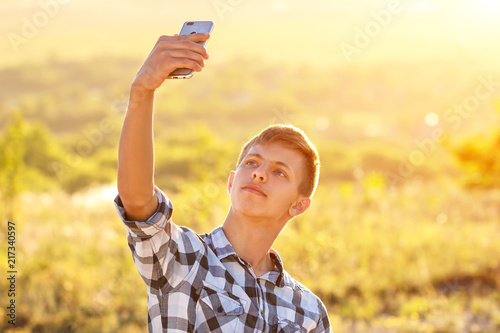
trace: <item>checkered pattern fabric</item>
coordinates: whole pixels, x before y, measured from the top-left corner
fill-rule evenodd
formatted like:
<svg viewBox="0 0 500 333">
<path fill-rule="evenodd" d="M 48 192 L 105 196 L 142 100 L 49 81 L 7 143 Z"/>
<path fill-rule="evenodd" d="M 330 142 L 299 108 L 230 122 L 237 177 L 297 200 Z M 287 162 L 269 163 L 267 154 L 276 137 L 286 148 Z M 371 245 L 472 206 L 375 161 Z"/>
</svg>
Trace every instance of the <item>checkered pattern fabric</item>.
<svg viewBox="0 0 500 333">
<path fill-rule="evenodd" d="M 115 206 L 127 229 L 128 241 L 136 267 L 147 286 L 148 302 L 148 332 L 289 332 L 331 332 L 327 311 L 320 299 L 305 287 L 293 279 L 283 268 L 282 262 L 277 252 L 271 249 L 271 257 L 275 265 L 273 270 L 260 277 L 256 277 L 250 264 L 237 255 L 220 226 L 208 234 L 199 235 L 190 229 L 176 225 L 171 221 L 173 209 L 172 202 L 155 186 L 155 191 L 159 201 L 158 211 L 145 222 L 127 221 L 125 211 L 118 195 L 115 200 Z"/>
</svg>

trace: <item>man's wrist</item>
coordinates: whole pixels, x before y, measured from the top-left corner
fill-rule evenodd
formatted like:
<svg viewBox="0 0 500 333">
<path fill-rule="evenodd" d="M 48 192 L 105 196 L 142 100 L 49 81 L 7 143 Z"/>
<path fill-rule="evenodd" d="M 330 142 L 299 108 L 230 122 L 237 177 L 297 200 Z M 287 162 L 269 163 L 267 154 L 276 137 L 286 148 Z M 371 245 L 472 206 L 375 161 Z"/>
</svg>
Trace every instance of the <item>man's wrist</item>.
<svg viewBox="0 0 500 333">
<path fill-rule="evenodd" d="M 130 102 L 133 103 L 139 103 L 143 102 L 152 98 L 154 98 L 155 92 L 157 90 L 152 90 L 144 88 L 144 87 L 135 81 L 134 81 L 131 86 L 130 91 Z"/>
<path fill-rule="evenodd" d="M 130 89 L 130 97 L 140 100 L 146 98 L 150 98 L 148 97 L 154 96 L 156 89 L 151 90 L 146 88 L 138 82 L 134 81 L 131 86 Z"/>
</svg>

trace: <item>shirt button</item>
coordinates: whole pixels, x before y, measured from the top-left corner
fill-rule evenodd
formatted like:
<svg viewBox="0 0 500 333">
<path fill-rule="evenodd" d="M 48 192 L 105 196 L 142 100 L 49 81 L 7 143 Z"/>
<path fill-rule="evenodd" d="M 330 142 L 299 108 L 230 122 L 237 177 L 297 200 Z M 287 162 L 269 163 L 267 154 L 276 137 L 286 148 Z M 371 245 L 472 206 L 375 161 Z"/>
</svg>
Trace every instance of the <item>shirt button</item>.
<svg viewBox="0 0 500 333">
<path fill-rule="evenodd" d="M 224 307 L 220 306 L 216 309 L 217 313 L 221 314 L 222 312 L 223 314 L 223 308 Z"/>
</svg>

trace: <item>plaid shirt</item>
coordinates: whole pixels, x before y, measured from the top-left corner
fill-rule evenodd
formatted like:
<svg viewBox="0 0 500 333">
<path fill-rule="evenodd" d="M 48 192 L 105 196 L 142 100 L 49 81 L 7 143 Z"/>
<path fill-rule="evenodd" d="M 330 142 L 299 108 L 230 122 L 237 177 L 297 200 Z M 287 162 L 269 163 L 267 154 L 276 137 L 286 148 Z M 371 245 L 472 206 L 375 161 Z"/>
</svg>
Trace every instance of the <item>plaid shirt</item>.
<svg viewBox="0 0 500 333">
<path fill-rule="evenodd" d="M 118 195 L 115 200 L 115 206 L 127 229 L 128 241 L 136 267 L 147 286 L 148 302 L 148 332 L 314 332 L 331 332 L 327 311 L 319 298 L 287 273 L 277 252 L 271 249 L 271 256 L 276 268 L 257 278 L 249 264 L 238 256 L 226 237 L 221 227 L 216 228 L 209 234 L 199 235 L 190 229 L 175 225 L 171 220 L 173 209 L 172 202 L 155 186 L 155 191 L 159 201 L 158 210 L 145 222 L 127 221 L 125 211 Z"/>
</svg>

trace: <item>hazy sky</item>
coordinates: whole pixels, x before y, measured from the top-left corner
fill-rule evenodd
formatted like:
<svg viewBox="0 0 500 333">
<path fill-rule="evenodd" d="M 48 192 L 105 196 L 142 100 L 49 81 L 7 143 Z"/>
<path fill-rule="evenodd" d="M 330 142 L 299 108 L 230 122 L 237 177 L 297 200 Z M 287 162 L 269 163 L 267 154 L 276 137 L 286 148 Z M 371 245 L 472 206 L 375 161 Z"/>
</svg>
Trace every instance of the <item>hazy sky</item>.
<svg viewBox="0 0 500 333">
<path fill-rule="evenodd" d="M 496 66 L 497 53 L 500 49 L 500 1 L 488 0 L 388 0 L 316 1 L 292 0 L 251 1 L 245 0 L 173 1 L 130 1 L 64 0 L 18 1 L 11 0 L 0 3 L 0 51 L 2 55 L 0 67 L 14 62 L 39 61 L 52 54 L 68 58 L 82 58 L 104 54 L 132 56 L 142 58 L 146 55 L 160 34 L 176 34 L 185 20 L 215 20 L 213 36 L 209 44 L 209 51 L 218 55 L 215 61 L 222 61 L 236 54 L 262 57 L 277 61 L 297 61 L 327 67 L 375 61 L 411 61 L 415 59 L 452 57 L 456 55 L 478 59 L 485 66 Z"/>
</svg>

